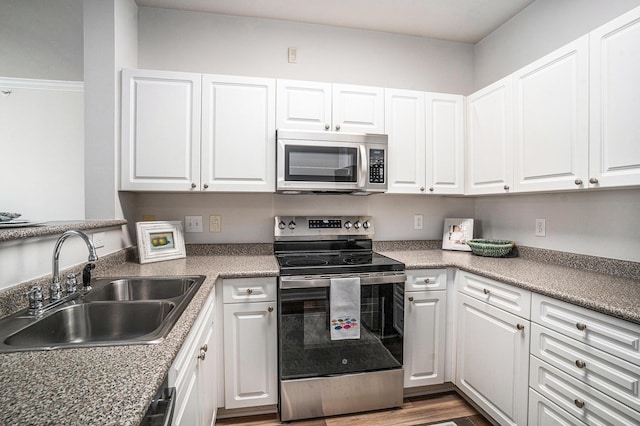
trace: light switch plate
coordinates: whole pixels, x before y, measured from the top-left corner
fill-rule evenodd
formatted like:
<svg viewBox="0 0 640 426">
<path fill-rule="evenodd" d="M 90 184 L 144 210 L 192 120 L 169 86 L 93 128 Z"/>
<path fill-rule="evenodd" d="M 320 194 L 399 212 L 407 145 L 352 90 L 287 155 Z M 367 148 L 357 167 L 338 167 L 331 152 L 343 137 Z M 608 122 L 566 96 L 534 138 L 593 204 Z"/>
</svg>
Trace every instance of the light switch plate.
<svg viewBox="0 0 640 426">
<path fill-rule="evenodd" d="M 185 232 L 190 233 L 199 232 L 203 232 L 202 216 L 185 216 Z"/>
</svg>

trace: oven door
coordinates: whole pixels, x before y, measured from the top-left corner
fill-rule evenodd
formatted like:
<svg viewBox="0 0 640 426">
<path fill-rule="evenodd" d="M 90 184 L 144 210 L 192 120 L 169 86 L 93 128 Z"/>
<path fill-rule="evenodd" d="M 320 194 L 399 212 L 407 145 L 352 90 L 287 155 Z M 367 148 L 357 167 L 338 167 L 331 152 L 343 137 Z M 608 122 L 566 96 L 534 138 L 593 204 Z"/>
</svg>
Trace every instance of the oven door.
<svg viewBox="0 0 640 426">
<path fill-rule="evenodd" d="M 285 140 L 279 140 L 277 154 L 277 191 L 315 191 L 352 192 L 365 189 L 366 184 L 367 170 L 363 167 L 367 164 L 366 157 L 367 153 L 364 145 L 344 142 L 290 141 Z"/>
<path fill-rule="evenodd" d="M 287 380 L 330 376 L 342 374 L 370 372 L 402 368 L 403 332 L 398 326 L 396 310 L 401 308 L 394 299 L 395 288 L 404 286 L 403 280 L 395 283 L 361 285 L 361 311 L 360 315 L 361 335 L 359 339 L 347 340 L 331 340 L 330 326 L 330 288 L 326 286 L 316 286 L 303 288 L 279 288 L 279 364 L 281 380 Z"/>
</svg>

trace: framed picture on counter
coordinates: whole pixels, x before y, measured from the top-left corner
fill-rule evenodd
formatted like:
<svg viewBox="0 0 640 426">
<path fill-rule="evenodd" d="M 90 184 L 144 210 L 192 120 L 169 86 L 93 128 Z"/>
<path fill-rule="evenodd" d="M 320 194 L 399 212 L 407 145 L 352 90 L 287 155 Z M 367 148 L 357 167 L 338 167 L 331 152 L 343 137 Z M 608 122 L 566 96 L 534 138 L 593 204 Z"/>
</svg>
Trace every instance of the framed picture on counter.
<svg viewBox="0 0 640 426">
<path fill-rule="evenodd" d="M 469 240 L 473 239 L 473 233 L 474 219 L 468 218 L 447 218 L 445 220 L 443 234 L 443 249 L 452 250 L 471 251 L 471 248 L 465 243 Z"/>
<path fill-rule="evenodd" d="M 186 253 L 182 225 L 182 221 L 152 221 L 148 222 L 136 222 L 137 234 L 137 240 L 140 262 L 141 264 L 182 258 L 186 257 Z"/>
</svg>

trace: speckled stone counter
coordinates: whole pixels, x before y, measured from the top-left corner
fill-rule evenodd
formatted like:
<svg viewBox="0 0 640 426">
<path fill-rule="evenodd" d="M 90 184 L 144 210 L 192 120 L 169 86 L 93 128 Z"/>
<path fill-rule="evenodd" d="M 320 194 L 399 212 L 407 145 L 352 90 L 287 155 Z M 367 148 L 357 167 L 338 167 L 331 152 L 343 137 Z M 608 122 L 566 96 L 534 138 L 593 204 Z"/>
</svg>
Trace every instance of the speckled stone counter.
<svg viewBox="0 0 640 426">
<path fill-rule="evenodd" d="M 190 255 L 184 259 L 142 265 L 130 262 L 111 265 L 108 273 L 99 276 L 203 275 L 207 278 L 164 341 L 156 345 L 138 345 L 111 347 L 68 349 L 0 354 L 0 424 L 13 425 L 45 424 L 92 425 L 138 425 L 156 391 L 162 382 L 216 281 L 217 277 L 243 277 L 276 276 L 278 272 L 277 264 L 272 254 L 245 254 L 237 252 L 230 256 Z"/>
<path fill-rule="evenodd" d="M 405 263 L 407 269 L 457 268 L 542 294 L 636 323 L 640 323 L 640 280 L 633 279 L 593 272 L 522 258 L 493 258 L 476 256 L 468 252 L 461 252 L 438 250 L 396 250 L 379 250 L 380 253 Z"/>
<path fill-rule="evenodd" d="M 85 231 L 90 230 L 107 228 L 120 226 L 128 224 L 126 220 L 84 220 L 80 221 L 72 221 L 46 222 L 37 226 L 10 228 L 4 228 L 0 229 L 0 242 L 27 238 L 48 236 L 61 234 L 72 229 Z"/>
</svg>

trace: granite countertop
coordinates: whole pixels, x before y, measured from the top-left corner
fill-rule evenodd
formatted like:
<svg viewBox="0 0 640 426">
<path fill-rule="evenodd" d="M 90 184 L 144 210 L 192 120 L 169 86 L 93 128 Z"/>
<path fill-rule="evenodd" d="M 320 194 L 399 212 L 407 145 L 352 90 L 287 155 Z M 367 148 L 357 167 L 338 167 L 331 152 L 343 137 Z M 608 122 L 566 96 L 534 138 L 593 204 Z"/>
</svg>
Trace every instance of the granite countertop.
<svg viewBox="0 0 640 426">
<path fill-rule="evenodd" d="M 0 354 L 0 424 L 15 425 L 29 424 L 138 425 L 157 390 L 161 384 L 207 298 L 214 286 L 217 278 L 278 276 L 278 266 L 273 255 L 220 255 L 214 256 L 203 254 L 176 260 L 142 265 L 130 262 L 112 266 L 103 276 L 206 275 L 207 278 L 164 341 L 160 344 L 68 349 Z"/>
<path fill-rule="evenodd" d="M 0 229 L 0 242 L 27 238 L 48 236 L 61 234 L 69 230 L 90 230 L 115 227 L 128 224 L 126 220 L 114 219 L 106 220 L 90 220 L 68 221 L 56 221 L 43 223 L 36 226 L 9 228 L 4 228 Z"/>
<path fill-rule="evenodd" d="M 217 278 L 277 276 L 278 268 L 275 257 L 264 248 L 246 253 L 241 245 L 187 250 L 188 256 L 184 259 L 142 265 L 129 261 L 120 261 L 104 266 L 97 276 L 203 275 L 207 278 L 166 339 L 161 344 L 71 349 L 0 354 L 0 424 L 109 424 L 138 425 L 151 399 L 162 382 L 213 287 Z M 458 268 L 640 324 L 640 280 L 613 276 L 522 258 L 499 259 L 479 257 L 466 252 L 453 252 L 434 249 L 406 249 L 398 245 L 377 247 L 376 251 L 405 263 L 408 269 Z"/>
</svg>

